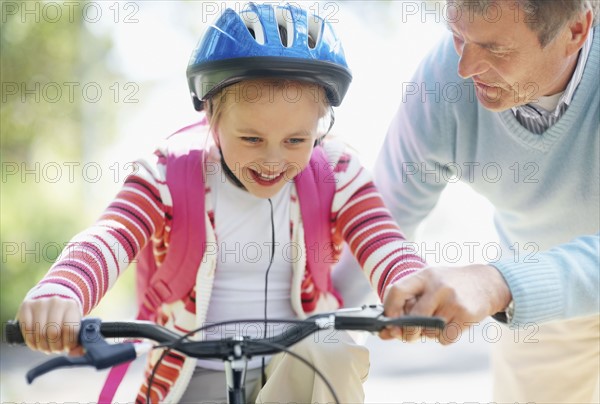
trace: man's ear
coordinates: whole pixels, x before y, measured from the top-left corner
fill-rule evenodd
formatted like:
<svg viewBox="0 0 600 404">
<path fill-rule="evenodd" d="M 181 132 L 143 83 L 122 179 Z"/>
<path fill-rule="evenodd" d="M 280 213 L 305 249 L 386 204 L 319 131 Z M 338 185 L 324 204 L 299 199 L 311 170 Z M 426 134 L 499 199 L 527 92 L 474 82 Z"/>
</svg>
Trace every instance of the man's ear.
<svg viewBox="0 0 600 404">
<path fill-rule="evenodd" d="M 583 46 L 591 31 L 593 22 L 593 13 L 591 9 L 586 12 L 581 14 L 570 22 L 568 24 L 568 36 L 569 34 L 566 50 L 568 57 L 578 52 Z"/>
</svg>

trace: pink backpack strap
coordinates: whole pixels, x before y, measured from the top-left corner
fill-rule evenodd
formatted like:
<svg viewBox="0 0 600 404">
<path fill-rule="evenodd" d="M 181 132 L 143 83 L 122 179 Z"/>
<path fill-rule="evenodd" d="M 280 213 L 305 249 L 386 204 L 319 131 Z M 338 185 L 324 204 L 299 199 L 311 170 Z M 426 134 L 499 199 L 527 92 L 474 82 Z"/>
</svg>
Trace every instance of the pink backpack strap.
<svg viewBox="0 0 600 404">
<path fill-rule="evenodd" d="M 173 203 L 173 219 L 168 250 L 164 260 L 149 279 L 138 279 L 138 288 L 146 291 L 139 299 L 139 310 L 137 319 L 154 320 L 157 308 L 163 303 L 176 301 L 189 292 L 194 285 L 196 272 L 204 254 L 206 237 L 205 228 L 205 187 L 203 171 L 204 156 L 201 148 L 191 146 L 202 141 L 197 130 L 207 124 L 205 120 L 197 124 L 186 127 L 169 137 L 167 144 L 167 182 Z M 99 397 L 99 403 L 110 404 L 129 367 L 132 362 L 127 362 L 111 368 Z M 138 256 L 138 266 L 156 267 L 151 245 L 146 245 Z"/>
<path fill-rule="evenodd" d="M 130 361 L 118 365 L 111 368 L 107 376 L 106 380 L 102 389 L 98 400 L 98 404 L 112 404 L 112 401 L 120 384 L 121 384 L 130 365 L 131 365 L 132 361 Z"/>
<path fill-rule="evenodd" d="M 205 184 L 203 172 L 204 152 L 201 148 L 195 148 L 191 146 L 202 141 L 201 136 L 196 129 L 203 127 L 204 121 L 175 133 L 168 140 L 168 148 L 166 180 L 173 202 L 173 218 L 170 236 L 170 242 L 165 259 L 150 280 L 140 308 L 140 318 L 144 319 L 151 318 L 160 304 L 174 302 L 189 292 L 194 285 L 195 275 L 204 255 L 206 238 L 205 225 Z"/>
<path fill-rule="evenodd" d="M 295 178 L 304 229 L 307 258 L 307 266 L 312 276 L 315 286 L 322 291 L 333 291 L 330 273 L 330 269 L 333 264 L 333 244 L 331 236 L 331 208 L 335 191 L 335 179 L 332 166 L 328 161 L 325 150 L 321 147 L 315 147 L 313 151 L 309 165 Z"/>
</svg>

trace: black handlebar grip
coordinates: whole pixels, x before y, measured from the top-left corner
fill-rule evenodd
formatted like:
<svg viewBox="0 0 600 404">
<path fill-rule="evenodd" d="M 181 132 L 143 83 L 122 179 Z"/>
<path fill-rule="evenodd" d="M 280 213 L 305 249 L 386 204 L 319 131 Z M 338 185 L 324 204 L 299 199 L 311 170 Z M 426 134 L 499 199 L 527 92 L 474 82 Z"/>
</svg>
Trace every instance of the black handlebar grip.
<svg viewBox="0 0 600 404">
<path fill-rule="evenodd" d="M 14 320 L 10 320 L 12 321 L 7 322 L 4 329 L 4 340 L 8 343 L 12 345 L 24 345 L 25 343 L 18 321 Z"/>
</svg>

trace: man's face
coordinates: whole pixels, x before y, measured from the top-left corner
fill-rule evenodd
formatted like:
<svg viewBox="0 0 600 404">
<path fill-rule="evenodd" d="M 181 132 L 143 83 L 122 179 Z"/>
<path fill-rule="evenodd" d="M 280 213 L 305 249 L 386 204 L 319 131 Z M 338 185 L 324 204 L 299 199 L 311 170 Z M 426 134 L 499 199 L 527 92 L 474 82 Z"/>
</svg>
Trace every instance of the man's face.
<svg viewBox="0 0 600 404">
<path fill-rule="evenodd" d="M 538 97 L 552 95 L 564 90 L 571 77 L 577 54 L 569 55 L 566 48 L 570 33 L 567 26 L 548 44 L 542 49 L 537 34 L 526 25 L 526 18 L 535 18 L 535 16 L 527 16 L 516 0 L 510 1 L 497 1 L 485 9 L 483 15 L 468 9 L 468 4 L 461 6 L 448 2 L 448 25 L 453 34 L 455 48 L 459 56 L 458 74 L 463 78 L 471 78 L 474 83 L 477 98 L 485 108 L 494 111 L 501 111 L 516 106 L 536 101 Z"/>
</svg>

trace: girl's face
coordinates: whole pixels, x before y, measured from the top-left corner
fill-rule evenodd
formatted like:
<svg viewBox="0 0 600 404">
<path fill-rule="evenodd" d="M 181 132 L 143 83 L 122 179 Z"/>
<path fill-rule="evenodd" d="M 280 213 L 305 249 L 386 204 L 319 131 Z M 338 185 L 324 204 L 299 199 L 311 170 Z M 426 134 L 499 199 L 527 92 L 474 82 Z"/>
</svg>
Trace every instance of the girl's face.
<svg viewBox="0 0 600 404">
<path fill-rule="evenodd" d="M 226 99 L 223 111 L 214 127 L 213 133 L 216 143 L 220 148 L 226 164 L 251 194 L 261 198 L 270 198 L 307 166 L 317 137 L 318 124 L 323 112 L 323 100 L 319 99 L 321 92 L 315 92 L 313 87 L 292 82 L 282 85 L 259 82 L 247 82 L 224 89 Z"/>
</svg>

